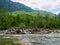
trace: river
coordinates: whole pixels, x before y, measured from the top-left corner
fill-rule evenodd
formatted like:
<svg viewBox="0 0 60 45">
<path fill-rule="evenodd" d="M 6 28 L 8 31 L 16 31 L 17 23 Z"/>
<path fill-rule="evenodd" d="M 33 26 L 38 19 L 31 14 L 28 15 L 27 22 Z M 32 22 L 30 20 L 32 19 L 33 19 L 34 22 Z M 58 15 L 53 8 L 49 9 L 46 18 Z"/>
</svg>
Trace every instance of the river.
<svg viewBox="0 0 60 45">
<path fill-rule="evenodd" d="M 7 37 L 18 38 L 20 40 L 25 39 L 23 40 L 27 40 L 31 43 L 35 45 L 60 45 L 60 34 L 56 34 L 58 33 L 54 34 L 30 34 L 18 35 L 7 35 L 9 36 L 5 35 L 6 39 Z"/>
</svg>

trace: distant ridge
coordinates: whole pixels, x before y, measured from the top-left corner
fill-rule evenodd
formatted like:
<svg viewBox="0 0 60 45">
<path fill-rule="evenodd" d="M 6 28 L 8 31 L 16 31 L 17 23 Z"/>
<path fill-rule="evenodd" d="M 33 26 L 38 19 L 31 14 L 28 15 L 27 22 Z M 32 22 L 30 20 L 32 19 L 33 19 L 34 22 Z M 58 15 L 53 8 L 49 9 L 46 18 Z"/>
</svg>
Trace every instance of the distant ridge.
<svg viewBox="0 0 60 45">
<path fill-rule="evenodd" d="M 5 8 L 9 11 L 19 11 L 17 10 L 21 11 L 19 10 L 28 11 L 32 11 L 34 10 L 29 7 L 23 4 L 17 2 L 13 2 L 10 0 L 0 0 L 0 7 L 1 9 Z"/>
</svg>

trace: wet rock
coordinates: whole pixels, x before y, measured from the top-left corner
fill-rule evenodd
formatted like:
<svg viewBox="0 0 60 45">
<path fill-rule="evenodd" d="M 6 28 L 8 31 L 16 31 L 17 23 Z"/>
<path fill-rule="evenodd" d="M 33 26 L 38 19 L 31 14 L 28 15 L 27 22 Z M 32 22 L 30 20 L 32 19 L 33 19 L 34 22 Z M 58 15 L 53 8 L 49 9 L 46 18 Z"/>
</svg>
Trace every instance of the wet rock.
<svg viewBox="0 0 60 45">
<path fill-rule="evenodd" d="M 23 39 L 19 41 L 23 43 L 26 45 L 32 45 L 32 43 L 30 41 L 26 39 Z"/>
</svg>

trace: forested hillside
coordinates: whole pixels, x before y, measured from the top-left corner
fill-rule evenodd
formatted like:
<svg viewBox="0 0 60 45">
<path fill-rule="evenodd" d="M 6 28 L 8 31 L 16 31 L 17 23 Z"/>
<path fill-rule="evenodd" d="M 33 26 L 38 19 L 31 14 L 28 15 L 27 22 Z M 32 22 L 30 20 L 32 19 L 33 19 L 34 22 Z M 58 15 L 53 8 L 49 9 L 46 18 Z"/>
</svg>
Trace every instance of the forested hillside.
<svg viewBox="0 0 60 45">
<path fill-rule="evenodd" d="M 19 27 L 23 29 L 30 28 L 60 28 L 60 17 L 52 13 L 46 12 L 47 11 L 34 12 L 29 12 L 21 11 L 18 11 L 14 12 L 8 12 L 8 14 L 6 13 L 2 15 L 1 13 L 0 16 L 0 29 L 2 29 L 6 28 L 4 29 L 14 27 Z M 24 13 L 23 14 L 23 12 L 24 12 Z"/>
</svg>

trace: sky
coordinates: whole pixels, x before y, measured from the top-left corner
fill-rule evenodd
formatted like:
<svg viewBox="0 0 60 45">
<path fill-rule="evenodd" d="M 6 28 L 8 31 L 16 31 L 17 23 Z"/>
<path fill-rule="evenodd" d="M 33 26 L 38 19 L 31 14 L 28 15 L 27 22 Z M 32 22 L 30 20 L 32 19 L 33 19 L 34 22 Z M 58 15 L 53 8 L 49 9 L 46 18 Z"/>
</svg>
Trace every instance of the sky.
<svg viewBox="0 0 60 45">
<path fill-rule="evenodd" d="M 50 12 L 57 14 L 60 12 L 60 0 L 11 0 L 14 2 L 18 2 L 26 5 L 32 8 L 32 9 L 41 10 L 47 11 Z"/>
</svg>

